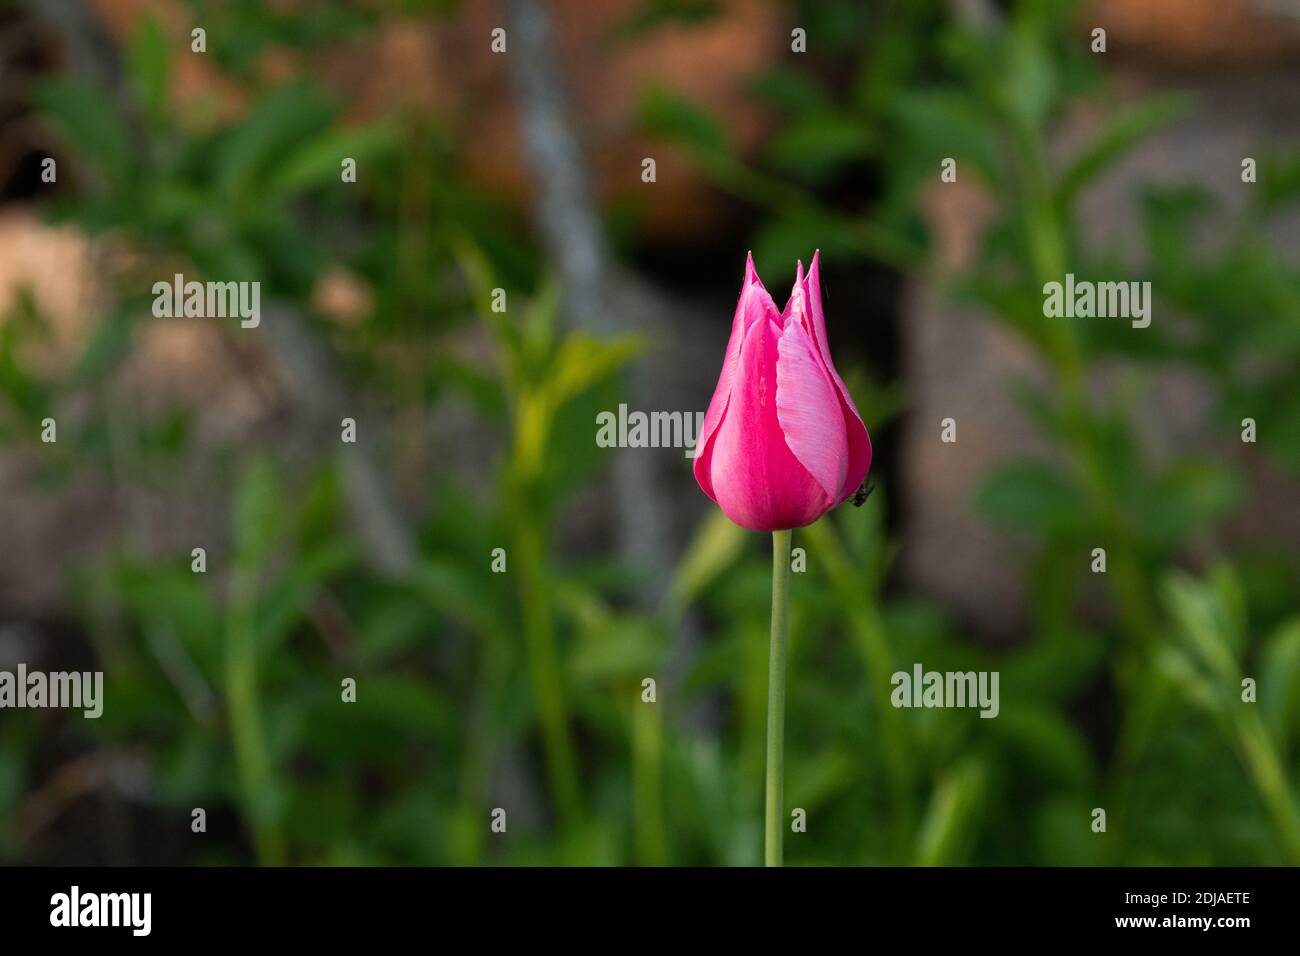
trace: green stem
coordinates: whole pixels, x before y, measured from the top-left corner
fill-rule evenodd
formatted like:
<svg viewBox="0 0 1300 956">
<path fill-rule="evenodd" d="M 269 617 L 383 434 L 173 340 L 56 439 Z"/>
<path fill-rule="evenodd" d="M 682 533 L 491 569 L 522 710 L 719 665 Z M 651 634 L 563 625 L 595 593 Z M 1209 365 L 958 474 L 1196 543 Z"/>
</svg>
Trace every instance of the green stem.
<svg viewBox="0 0 1300 956">
<path fill-rule="evenodd" d="M 286 862 L 286 851 L 278 820 L 278 809 L 272 796 L 272 767 L 266 748 L 259 703 L 254 617 L 255 581 L 252 569 L 237 566 L 232 577 L 230 608 L 228 615 L 225 654 L 226 692 L 237 774 L 242 794 L 242 803 L 251 825 L 258 862 L 262 865 L 281 866 Z"/>
<path fill-rule="evenodd" d="M 633 786 L 635 842 L 638 864 L 661 867 L 666 864 L 666 842 L 662 801 L 662 724 L 658 705 L 634 699 L 632 720 Z"/>
<path fill-rule="evenodd" d="M 899 854 L 911 854 L 913 773 L 908 725 L 902 720 L 902 712 L 890 704 L 890 677 L 895 671 L 895 659 L 884 624 L 876 607 L 879 585 L 878 575 L 873 575 L 866 584 L 865 597 L 862 571 L 853 562 L 830 521 L 814 523 L 805 530 L 805 537 L 814 552 L 819 567 L 824 567 L 832 586 L 844 603 L 857 643 L 865 661 L 868 678 L 876 690 L 872 695 L 876 702 L 883 756 L 894 814 L 893 850 Z"/>
<path fill-rule="evenodd" d="M 546 579 L 543 534 L 532 516 L 521 513 L 515 517 L 515 546 L 521 602 L 524 614 L 523 629 L 551 790 L 558 819 L 563 826 L 574 824 L 581 810 L 574 752 L 553 625 L 549 585 Z"/>
<path fill-rule="evenodd" d="M 784 722 L 786 670 L 789 619 L 788 598 L 792 530 L 773 531 L 773 576 L 768 698 L 765 823 L 765 866 L 783 866 L 783 811 Z"/>
<path fill-rule="evenodd" d="M 1300 818 L 1287 778 L 1286 771 L 1266 727 L 1252 707 L 1244 710 L 1244 716 L 1238 721 L 1237 732 L 1245 764 L 1259 794 L 1273 821 L 1286 855 L 1293 865 L 1300 865 Z"/>
</svg>

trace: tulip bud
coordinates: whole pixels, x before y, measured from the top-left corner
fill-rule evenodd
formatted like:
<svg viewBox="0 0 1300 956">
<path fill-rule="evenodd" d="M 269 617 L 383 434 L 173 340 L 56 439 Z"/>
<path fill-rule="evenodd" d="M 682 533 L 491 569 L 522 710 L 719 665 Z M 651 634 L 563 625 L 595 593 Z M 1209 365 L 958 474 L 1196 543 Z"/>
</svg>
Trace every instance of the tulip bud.
<svg viewBox="0 0 1300 956">
<path fill-rule="evenodd" d="M 789 301 L 781 313 L 760 281 L 750 255 L 720 376 L 700 432 L 693 472 L 701 488 L 734 523 L 754 531 L 774 531 L 806 526 L 851 496 L 863 482 L 871 463 L 870 437 L 843 382 L 833 365 L 827 344 L 819 281 L 819 255 L 815 253 L 806 277 L 801 262 Z"/>
</svg>

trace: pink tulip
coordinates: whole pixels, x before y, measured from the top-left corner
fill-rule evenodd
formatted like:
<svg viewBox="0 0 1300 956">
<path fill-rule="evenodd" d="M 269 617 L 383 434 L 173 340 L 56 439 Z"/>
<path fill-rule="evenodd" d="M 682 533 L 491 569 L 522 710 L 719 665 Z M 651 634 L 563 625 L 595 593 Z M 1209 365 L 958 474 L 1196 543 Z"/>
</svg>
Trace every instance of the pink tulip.
<svg viewBox="0 0 1300 956">
<path fill-rule="evenodd" d="M 806 277 L 800 261 L 791 297 L 780 314 L 757 274 L 750 254 L 718 383 L 703 422 L 693 471 L 701 488 L 734 523 L 754 531 L 784 530 L 808 525 L 852 495 L 862 483 L 871 465 L 871 446 L 868 433 L 843 382 L 834 367 L 828 347 L 819 284 L 819 255 L 815 253 Z"/>
</svg>

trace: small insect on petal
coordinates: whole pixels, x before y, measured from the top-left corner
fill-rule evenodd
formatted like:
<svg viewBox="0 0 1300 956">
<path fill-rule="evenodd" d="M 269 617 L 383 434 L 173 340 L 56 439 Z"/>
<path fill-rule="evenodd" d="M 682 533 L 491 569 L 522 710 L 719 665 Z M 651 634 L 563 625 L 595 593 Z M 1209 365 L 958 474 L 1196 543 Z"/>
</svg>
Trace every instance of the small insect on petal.
<svg viewBox="0 0 1300 956">
<path fill-rule="evenodd" d="M 852 504 L 856 507 L 861 507 L 874 490 L 874 485 L 865 479 L 851 497 Z"/>
</svg>

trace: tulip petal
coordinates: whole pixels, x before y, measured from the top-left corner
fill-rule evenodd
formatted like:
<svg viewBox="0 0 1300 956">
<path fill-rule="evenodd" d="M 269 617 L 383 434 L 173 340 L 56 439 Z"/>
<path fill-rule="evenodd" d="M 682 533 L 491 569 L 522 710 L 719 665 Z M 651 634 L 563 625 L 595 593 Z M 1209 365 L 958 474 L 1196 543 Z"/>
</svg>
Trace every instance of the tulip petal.
<svg viewBox="0 0 1300 956">
<path fill-rule="evenodd" d="M 843 484 L 834 504 L 841 503 L 854 493 L 868 474 L 872 458 L 872 449 L 869 436 L 848 390 L 835 368 L 829 352 L 820 288 L 819 251 L 815 251 L 806 277 L 800 276 L 795 285 L 802 288 L 810 331 L 826 369 L 833 381 L 843 408 L 849 447 L 849 457 Z"/>
<path fill-rule="evenodd" d="M 776 402 L 778 420 L 787 445 L 795 457 L 814 478 L 830 501 L 836 500 L 845 481 L 848 463 L 846 424 L 838 396 L 811 337 L 800 322 L 792 321 L 783 329 L 778 348 Z"/>
<path fill-rule="evenodd" d="M 695 476 L 703 491 L 713 500 L 717 500 L 713 491 L 709 464 L 712 453 L 712 439 L 725 414 L 739 363 L 742 344 L 746 331 L 760 319 L 774 319 L 779 315 L 774 302 L 762 283 L 755 269 L 751 253 L 747 258 L 744 281 L 733 319 L 732 331 L 727 345 L 720 376 L 697 437 L 697 453 L 693 468 Z"/>
<path fill-rule="evenodd" d="M 744 338 L 729 405 L 713 438 L 707 465 L 714 499 L 732 521 L 753 531 L 768 531 L 806 526 L 826 511 L 833 499 L 790 450 L 778 419 L 778 343 L 781 331 L 776 318 L 752 324 Z M 702 462 L 697 458 L 696 473 L 698 479 Z"/>
</svg>

